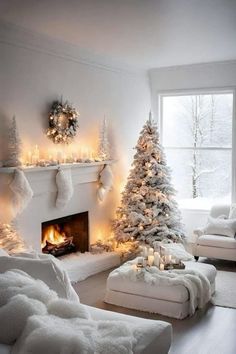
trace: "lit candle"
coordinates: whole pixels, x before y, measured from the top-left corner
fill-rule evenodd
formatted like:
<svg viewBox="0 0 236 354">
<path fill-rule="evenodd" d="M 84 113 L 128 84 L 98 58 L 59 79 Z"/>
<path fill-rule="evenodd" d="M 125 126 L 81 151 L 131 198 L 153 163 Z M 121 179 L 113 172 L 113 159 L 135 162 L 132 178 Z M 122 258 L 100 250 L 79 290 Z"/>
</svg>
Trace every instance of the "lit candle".
<svg viewBox="0 0 236 354">
<path fill-rule="evenodd" d="M 173 257 L 170 255 L 165 255 L 165 261 L 168 265 L 169 264 L 171 263 L 171 259 Z"/>
<path fill-rule="evenodd" d="M 146 259 L 148 255 L 147 247 L 145 245 L 143 248 L 143 255 Z"/>
<path fill-rule="evenodd" d="M 38 162 L 40 155 L 38 145 L 35 145 L 34 154 L 36 158 L 36 162 Z"/>
<path fill-rule="evenodd" d="M 131 267 L 133 271 L 136 271 L 137 269 L 137 265 L 136 264 L 132 264 Z"/>
<path fill-rule="evenodd" d="M 148 265 L 151 266 L 153 265 L 154 261 L 154 256 L 153 255 L 149 255 L 148 258 Z"/>
<path fill-rule="evenodd" d="M 154 249 L 150 247 L 148 251 L 149 256 L 150 255 L 153 255 L 154 253 Z"/>
<path fill-rule="evenodd" d="M 160 256 L 159 252 L 154 252 L 154 265 L 158 267 L 159 267 L 160 261 Z"/>
<path fill-rule="evenodd" d="M 32 162 L 32 153 L 30 150 L 28 153 L 28 161 L 27 161 L 30 166 Z"/>
<path fill-rule="evenodd" d="M 139 266 L 143 266 L 144 258 L 142 257 L 137 257 L 137 265 Z"/>
<path fill-rule="evenodd" d="M 162 272 L 164 269 L 164 264 L 162 263 L 161 262 L 159 270 L 160 269 Z"/>
</svg>

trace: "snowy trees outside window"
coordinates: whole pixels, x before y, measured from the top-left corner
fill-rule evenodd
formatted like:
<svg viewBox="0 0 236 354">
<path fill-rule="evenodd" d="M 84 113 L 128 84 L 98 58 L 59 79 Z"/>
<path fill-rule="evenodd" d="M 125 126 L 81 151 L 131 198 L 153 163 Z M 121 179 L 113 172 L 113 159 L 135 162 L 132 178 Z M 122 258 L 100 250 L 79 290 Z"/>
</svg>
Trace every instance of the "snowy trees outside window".
<svg viewBox="0 0 236 354">
<path fill-rule="evenodd" d="M 162 136 L 168 163 L 172 169 L 173 182 L 178 193 L 178 199 L 213 200 L 225 201 L 230 200 L 231 194 L 231 167 L 232 145 L 232 129 L 233 93 L 226 92 L 214 93 L 186 95 L 161 96 L 162 112 Z"/>
</svg>

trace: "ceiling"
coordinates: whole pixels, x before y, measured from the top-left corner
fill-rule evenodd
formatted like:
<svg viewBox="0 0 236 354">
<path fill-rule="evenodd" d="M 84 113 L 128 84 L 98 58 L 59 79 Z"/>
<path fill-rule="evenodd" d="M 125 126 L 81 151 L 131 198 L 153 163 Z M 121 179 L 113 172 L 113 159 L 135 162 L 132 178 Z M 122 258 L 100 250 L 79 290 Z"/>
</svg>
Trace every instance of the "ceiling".
<svg viewBox="0 0 236 354">
<path fill-rule="evenodd" d="M 236 58 L 236 0 L 0 0 L 0 19 L 49 36 L 77 45 L 82 49 L 91 51 L 95 54 L 108 58 L 116 58 L 122 64 L 138 69 L 147 69 L 159 67 L 216 61 L 232 60 Z"/>
</svg>

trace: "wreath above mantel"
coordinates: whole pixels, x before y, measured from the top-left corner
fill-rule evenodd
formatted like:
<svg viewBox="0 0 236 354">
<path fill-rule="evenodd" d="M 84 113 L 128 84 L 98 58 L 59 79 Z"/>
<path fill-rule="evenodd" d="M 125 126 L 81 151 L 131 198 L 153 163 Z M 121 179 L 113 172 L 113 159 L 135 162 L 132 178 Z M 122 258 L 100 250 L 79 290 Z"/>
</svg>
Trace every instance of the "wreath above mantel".
<svg viewBox="0 0 236 354">
<path fill-rule="evenodd" d="M 49 138 L 56 144 L 62 143 L 66 144 L 70 143 L 72 139 L 76 136 L 77 132 L 79 126 L 78 121 L 79 114 L 77 110 L 66 102 L 64 103 L 58 101 L 54 101 L 52 105 L 49 115 L 49 127 L 46 133 Z"/>
</svg>

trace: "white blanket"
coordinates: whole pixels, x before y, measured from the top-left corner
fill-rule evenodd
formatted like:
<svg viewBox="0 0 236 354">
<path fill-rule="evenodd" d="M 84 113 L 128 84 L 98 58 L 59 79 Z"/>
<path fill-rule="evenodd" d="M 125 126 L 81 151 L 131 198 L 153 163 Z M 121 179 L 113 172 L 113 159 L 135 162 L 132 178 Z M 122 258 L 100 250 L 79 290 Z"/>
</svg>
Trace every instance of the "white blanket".
<svg viewBox="0 0 236 354">
<path fill-rule="evenodd" d="M 24 272 L 20 270 L 11 270 L 4 273 L 0 273 L 0 323 L 5 323 L 0 332 L 0 343 L 9 344 L 14 344 L 12 348 L 12 354 L 40 354 L 44 353 L 57 354 L 73 354 L 77 353 L 86 354 L 129 354 L 134 353 L 134 348 L 137 342 L 135 338 L 139 329 L 137 326 L 128 324 L 122 321 L 96 321 L 91 319 L 90 315 L 85 306 L 77 302 L 64 299 L 59 299 L 56 293 L 50 289 L 43 281 L 34 279 Z"/>
<path fill-rule="evenodd" d="M 39 254 L 41 255 L 26 253 L 22 253 L 11 257 L 0 257 L 0 272 L 5 272 L 12 269 L 19 269 L 26 272 L 34 278 L 38 279 L 42 279 L 49 287 L 57 293 L 59 297 L 65 298 L 71 300 L 78 301 L 78 296 L 71 285 L 67 274 L 65 270 L 63 270 L 61 262 L 54 257 L 50 255 Z"/>
<path fill-rule="evenodd" d="M 144 269 L 138 270 L 134 270 L 131 266 L 132 264 L 136 264 L 138 260 L 132 260 L 134 261 L 127 262 L 120 267 L 114 270 L 110 275 L 111 276 L 117 274 L 120 276 L 130 280 L 132 282 L 142 281 L 152 286 L 172 286 L 181 285 L 187 288 L 189 295 L 190 305 L 189 314 L 193 315 L 195 311 L 195 305 L 196 303 L 198 308 L 203 308 L 206 304 L 211 298 L 211 286 L 209 281 L 206 276 L 198 271 L 194 270 L 181 270 L 161 271 L 156 267 L 152 267 Z"/>
</svg>

